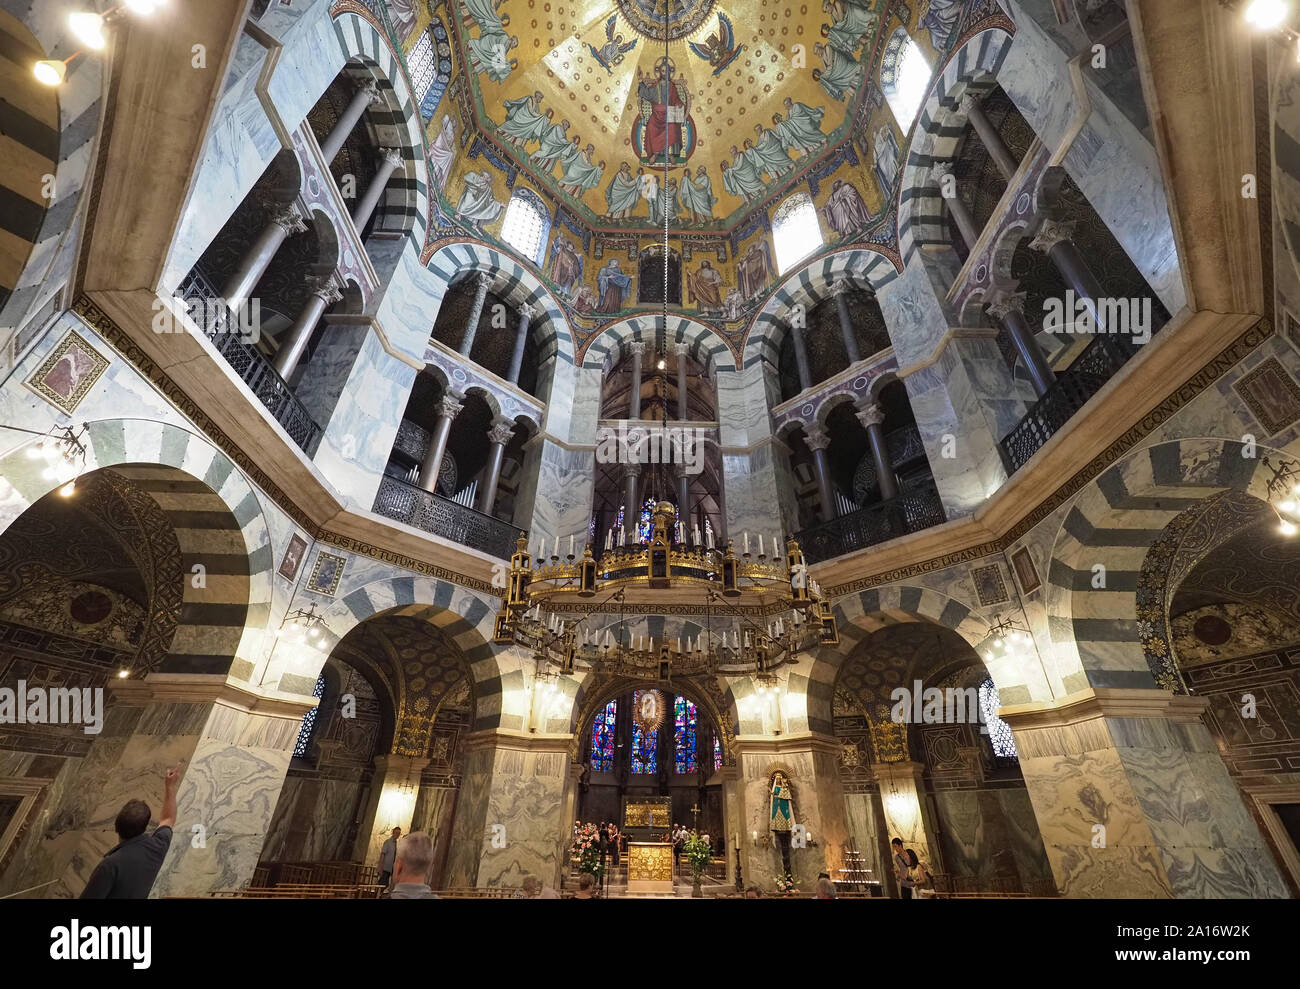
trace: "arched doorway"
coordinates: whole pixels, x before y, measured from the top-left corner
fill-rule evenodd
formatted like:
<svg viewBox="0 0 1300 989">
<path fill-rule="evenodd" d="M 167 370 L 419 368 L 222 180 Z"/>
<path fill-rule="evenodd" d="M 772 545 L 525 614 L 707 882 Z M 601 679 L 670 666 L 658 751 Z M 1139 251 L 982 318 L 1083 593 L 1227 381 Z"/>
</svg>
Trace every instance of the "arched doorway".
<svg viewBox="0 0 1300 989">
<path fill-rule="evenodd" d="M 575 740 L 581 772 L 576 800 L 576 819 L 591 823 L 613 822 L 623 828 L 625 802 L 651 798 L 666 799 L 670 805 L 668 829 L 679 825 L 709 835 L 716 859 L 724 857 L 726 847 L 721 772 L 725 759 L 725 737 L 715 712 L 702 693 L 685 683 L 651 683 L 624 679 L 593 696 L 584 707 Z M 655 724 L 638 717 L 644 692 L 658 691 L 661 716 Z M 610 878 L 617 885 L 625 876 L 617 873 Z"/>
<path fill-rule="evenodd" d="M 321 705 L 306 716 L 260 861 L 271 881 L 289 865 L 322 871 L 349 863 L 375 867 L 381 844 L 394 827 L 428 833 L 436 844 L 432 883 L 440 884 L 450 850 L 455 812 L 465 760 L 463 738 L 472 725 L 476 693 L 470 668 L 456 643 L 430 620 L 398 614 L 383 614 L 356 624 L 333 649 L 316 686 Z"/>
<path fill-rule="evenodd" d="M 997 718 L 998 693 L 978 654 L 961 634 L 930 621 L 886 625 L 863 639 L 842 662 L 835 679 L 832 712 L 834 734 L 842 746 L 838 769 L 845 788 L 852 851 L 873 877 L 887 884 L 892 868 L 889 841 L 897 836 L 926 863 L 939 884 L 956 892 L 1056 892 L 1009 728 Z"/>
</svg>

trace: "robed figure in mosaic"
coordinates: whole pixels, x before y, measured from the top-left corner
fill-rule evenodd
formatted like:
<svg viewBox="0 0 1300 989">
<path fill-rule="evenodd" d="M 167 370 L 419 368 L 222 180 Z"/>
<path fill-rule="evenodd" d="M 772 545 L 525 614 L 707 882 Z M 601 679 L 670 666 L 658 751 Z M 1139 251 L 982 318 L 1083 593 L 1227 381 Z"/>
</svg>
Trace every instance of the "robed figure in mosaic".
<svg viewBox="0 0 1300 989">
<path fill-rule="evenodd" d="M 688 118 L 690 97 L 685 82 L 676 76 L 675 64 L 663 57 L 656 65 L 653 79 L 643 75 L 638 78 L 637 94 L 640 104 L 641 117 L 644 122 L 643 156 L 646 161 L 661 161 L 666 151 L 671 161 L 681 161 L 683 152 L 683 126 Z"/>
</svg>

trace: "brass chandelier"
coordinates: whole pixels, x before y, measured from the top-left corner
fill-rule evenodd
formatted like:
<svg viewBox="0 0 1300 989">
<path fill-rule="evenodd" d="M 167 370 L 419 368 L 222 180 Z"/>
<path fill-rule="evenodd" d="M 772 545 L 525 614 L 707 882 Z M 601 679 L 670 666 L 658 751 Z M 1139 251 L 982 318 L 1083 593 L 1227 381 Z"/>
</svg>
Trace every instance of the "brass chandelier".
<svg viewBox="0 0 1300 989">
<path fill-rule="evenodd" d="M 519 644 L 531 650 L 539 669 L 560 676 L 573 674 L 579 665 L 595 670 L 666 681 L 673 677 L 706 674 L 755 675 L 760 685 L 776 681 L 775 671 L 810 647 L 839 644 L 836 620 L 816 581 L 809 578 L 797 540 L 788 539 L 784 557 L 736 553 L 730 540 L 725 550 L 674 541 L 675 511 L 673 504 L 659 501 L 652 513 L 649 542 L 611 547 L 597 559 L 588 543 L 581 557 L 539 556 L 535 564 L 525 538 L 518 539 L 494 632 L 495 642 Z M 706 629 L 693 638 L 632 638 L 625 613 L 602 628 L 592 628 L 592 619 L 612 601 L 623 611 L 630 605 L 643 613 L 667 592 L 703 592 L 707 607 Z M 715 632 L 715 612 L 721 624 Z"/>
</svg>

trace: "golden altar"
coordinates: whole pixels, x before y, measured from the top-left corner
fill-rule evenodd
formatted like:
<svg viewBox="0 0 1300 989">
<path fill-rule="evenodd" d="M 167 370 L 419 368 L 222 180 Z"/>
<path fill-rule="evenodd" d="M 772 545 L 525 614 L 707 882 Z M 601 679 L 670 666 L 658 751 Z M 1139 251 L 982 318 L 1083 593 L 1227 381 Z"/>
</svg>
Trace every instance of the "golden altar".
<svg viewBox="0 0 1300 989">
<path fill-rule="evenodd" d="M 674 892 L 673 875 L 673 844 L 661 842 L 628 842 L 628 893 L 665 893 L 670 895 Z"/>
</svg>

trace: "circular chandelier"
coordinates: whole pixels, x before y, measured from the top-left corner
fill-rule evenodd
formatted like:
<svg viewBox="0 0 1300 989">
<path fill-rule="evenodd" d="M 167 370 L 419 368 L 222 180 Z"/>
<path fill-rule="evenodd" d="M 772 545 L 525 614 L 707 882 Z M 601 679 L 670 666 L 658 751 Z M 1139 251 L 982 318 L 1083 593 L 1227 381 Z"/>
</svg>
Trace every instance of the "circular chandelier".
<svg viewBox="0 0 1300 989">
<path fill-rule="evenodd" d="M 756 675 L 763 685 L 803 650 L 840 642 L 830 603 L 809 575 L 797 540 L 788 539 L 784 555 L 750 554 L 747 536 L 741 554 L 729 540 L 725 549 L 675 539 L 675 510 L 671 503 L 659 502 L 652 513 L 649 541 L 613 546 L 596 558 L 589 543 L 579 559 L 574 554 L 533 557 L 521 535 L 511 559 L 506 592 L 496 619 L 494 641 L 529 647 L 539 665 L 568 675 L 581 667 L 661 680 L 701 674 Z M 628 626 L 628 608 L 637 617 L 667 598 L 683 593 L 706 601 L 705 628 L 692 638 L 633 636 Z M 601 624 L 611 603 L 618 606 L 618 617 Z"/>
</svg>

